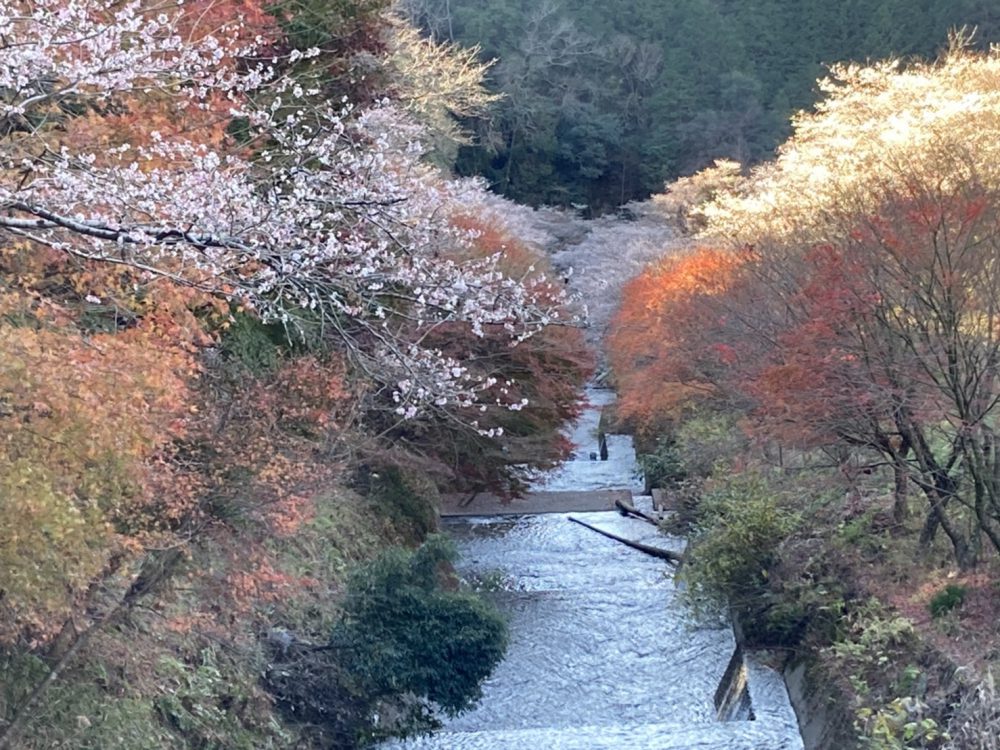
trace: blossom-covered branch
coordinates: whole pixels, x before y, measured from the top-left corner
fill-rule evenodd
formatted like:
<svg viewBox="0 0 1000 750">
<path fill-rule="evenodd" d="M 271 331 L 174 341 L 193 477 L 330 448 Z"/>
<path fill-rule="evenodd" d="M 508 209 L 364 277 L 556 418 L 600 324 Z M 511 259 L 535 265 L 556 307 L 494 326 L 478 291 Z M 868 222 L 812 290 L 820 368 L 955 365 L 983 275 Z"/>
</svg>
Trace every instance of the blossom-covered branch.
<svg viewBox="0 0 1000 750">
<path fill-rule="evenodd" d="M 500 330 L 515 344 L 560 318 L 560 297 L 536 294 L 537 279 L 530 285 L 502 274 L 496 257 L 470 261 L 455 251 L 470 238 L 452 226 L 450 216 L 483 188 L 477 183 L 448 181 L 420 161 L 422 130 L 388 103 L 362 114 L 345 102 L 332 103 L 291 75 L 288 65 L 320 54 L 307 49 L 271 59 L 240 45 L 238 24 L 192 43 L 179 34 L 184 6 L 169 15 L 144 2 L 120 3 L 92 0 L 69 4 L 46 0 L 21 13 L 21 3 L 0 0 L 0 23 L 9 41 L 0 52 L 0 82 L 7 123 L 22 122 L 1 140 L 0 227 L 9 233 L 92 259 L 126 264 L 221 294 L 296 333 L 315 325 L 339 337 L 347 350 L 392 396 L 400 416 L 410 418 L 426 408 L 475 405 L 493 384 L 451 356 L 421 345 L 420 329 L 442 323 L 463 323 L 479 336 Z M 81 107 L 153 91 L 180 107 L 226 104 L 226 116 L 241 127 L 240 140 L 228 136 L 218 147 L 160 130 L 121 142 L 102 154 L 51 141 L 44 123 L 69 96 Z"/>
</svg>

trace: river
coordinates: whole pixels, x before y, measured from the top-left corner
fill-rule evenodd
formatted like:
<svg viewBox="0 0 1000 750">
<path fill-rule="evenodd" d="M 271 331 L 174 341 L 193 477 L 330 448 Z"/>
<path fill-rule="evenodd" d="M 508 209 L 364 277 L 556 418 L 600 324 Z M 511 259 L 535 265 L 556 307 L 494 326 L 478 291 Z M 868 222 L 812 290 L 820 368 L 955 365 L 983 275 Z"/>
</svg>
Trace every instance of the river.
<svg viewBox="0 0 1000 750">
<path fill-rule="evenodd" d="M 446 520 L 444 529 L 456 539 L 461 553 L 459 573 L 470 579 L 491 581 L 499 604 L 509 617 L 512 640 L 507 656 L 484 686 L 482 699 L 476 709 L 449 721 L 436 735 L 390 746 L 412 750 L 661 750 L 687 748 L 713 750 L 802 750 L 798 728 L 780 675 L 760 663 L 736 656 L 733 632 L 726 624 L 697 622 L 677 600 L 678 591 L 667 565 L 569 521 L 570 515 L 627 538 L 681 551 L 684 540 L 665 536 L 650 524 L 611 512 L 481 517 Z M 612 399 L 609 393 L 592 389 L 588 408 L 571 432 L 576 456 L 537 484 L 548 492 L 624 488 L 638 494 L 634 452 L 629 436 L 610 436 L 608 461 L 590 461 L 601 405 Z M 720 712 L 715 699 L 732 661 L 739 688 L 747 678 L 749 691 Z M 635 501 L 640 507 L 649 500 L 637 496 Z"/>
</svg>

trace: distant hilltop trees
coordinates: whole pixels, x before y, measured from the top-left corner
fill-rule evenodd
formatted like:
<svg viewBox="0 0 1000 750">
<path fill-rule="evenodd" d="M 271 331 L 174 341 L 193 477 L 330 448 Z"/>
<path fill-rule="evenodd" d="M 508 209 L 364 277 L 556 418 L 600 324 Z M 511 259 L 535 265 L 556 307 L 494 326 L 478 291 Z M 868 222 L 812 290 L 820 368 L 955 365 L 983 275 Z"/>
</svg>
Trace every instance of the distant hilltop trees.
<svg viewBox="0 0 1000 750">
<path fill-rule="evenodd" d="M 992 0 L 849 0 L 834 3 L 818 0 L 679 0 L 667 4 L 650 0 L 560 2 L 556 0 L 403 0 L 403 10 L 434 39 L 481 45 L 483 60 L 496 59 L 487 84 L 503 97 L 490 124 L 479 124 L 477 144 L 463 148 L 457 161 L 460 173 L 485 175 L 503 195 L 534 204 L 585 204 L 598 208 L 615 206 L 660 190 L 665 182 L 706 167 L 719 157 L 747 164 L 765 160 L 789 134 L 789 118 L 795 111 L 811 108 L 817 98 L 815 81 L 825 75 L 826 64 L 901 56 L 933 57 L 944 45 L 950 28 L 977 27 L 976 43 L 984 47 L 1000 38 L 1000 10 Z"/>
</svg>

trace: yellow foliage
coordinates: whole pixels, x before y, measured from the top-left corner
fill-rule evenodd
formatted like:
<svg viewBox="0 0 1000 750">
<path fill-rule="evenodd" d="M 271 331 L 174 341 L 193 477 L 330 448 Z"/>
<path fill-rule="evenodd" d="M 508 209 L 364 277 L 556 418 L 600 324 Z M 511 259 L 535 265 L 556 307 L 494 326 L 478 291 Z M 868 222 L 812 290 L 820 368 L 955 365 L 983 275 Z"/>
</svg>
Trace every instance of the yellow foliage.
<svg viewBox="0 0 1000 750">
<path fill-rule="evenodd" d="M 723 193 L 701 210 L 707 236 L 731 238 L 741 242 L 759 242 L 766 238 L 802 242 L 830 236 L 843 217 L 872 209 L 887 191 L 905 192 L 915 183 L 940 184 L 946 190 L 973 180 L 988 187 L 1000 187 L 1000 47 L 984 54 L 967 50 L 963 39 L 956 36 L 949 51 L 939 61 L 928 63 L 893 60 L 869 65 L 847 64 L 833 66 L 830 77 L 819 83 L 826 96 L 813 113 L 802 112 L 794 119 L 794 135 L 780 150 L 778 160 L 754 170 L 746 182 Z"/>
<path fill-rule="evenodd" d="M 398 21 L 393 23 L 389 49 L 389 61 L 396 93 L 409 111 L 428 127 L 441 148 L 467 143 L 468 135 L 458 126 L 456 118 L 481 117 L 487 113 L 490 106 L 501 97 L 486 90 L 483 80 L 492 63 L 479 61 L 479 48 L 466 48 L 453 44 L 443 44 L 424 37 L 410 24 Z"/>
</svg>

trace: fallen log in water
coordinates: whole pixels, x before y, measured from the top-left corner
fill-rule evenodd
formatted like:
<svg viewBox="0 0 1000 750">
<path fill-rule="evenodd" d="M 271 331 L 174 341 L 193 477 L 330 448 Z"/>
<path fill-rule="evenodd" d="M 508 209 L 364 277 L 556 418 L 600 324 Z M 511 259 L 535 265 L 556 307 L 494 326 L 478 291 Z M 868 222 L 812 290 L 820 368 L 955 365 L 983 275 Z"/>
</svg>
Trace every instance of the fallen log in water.
<svg viewBox="0 0 1000 750">
<path fill-rule="evenodd" d="M 664 560 L 673 565 L 679 565 L 683 560 L 683 556 L 674 552 L 642 543 L 630 540 L 591 525 L 574 517 L 570 516 L 569 520 L 593 531 L 601 535 L 616 541 L 645 554 Z"/>
<path fill-rule="evenodd" d="M 629 503 L 621 499 L 615 499 L 615 507 L 619 510 L 622 515 L 635 517 L 644 520 L 653 525 L 659 527 L 659 520 L 639 510 Z"/>
</svg>

